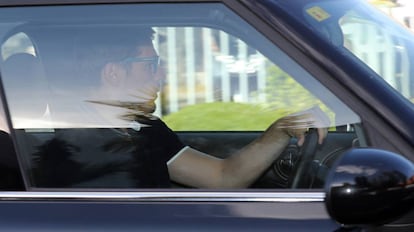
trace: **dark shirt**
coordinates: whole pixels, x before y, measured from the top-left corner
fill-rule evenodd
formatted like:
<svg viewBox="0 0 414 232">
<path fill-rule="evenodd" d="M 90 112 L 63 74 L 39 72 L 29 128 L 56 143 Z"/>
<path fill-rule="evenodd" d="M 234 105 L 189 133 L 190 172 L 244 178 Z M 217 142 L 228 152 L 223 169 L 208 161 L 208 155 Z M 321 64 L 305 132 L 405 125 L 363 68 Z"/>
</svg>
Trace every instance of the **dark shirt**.
<svg viewBox="0 0 414 232">
<path fill-rule="evenodd" d="M 112 129 L 108 128 L 96 129 L 56 129 L 53 137 L 37 145 L 34 153 L 32 167 L 33 185 L 37 187 L 69 187 L 92 188 L 165 188 L 170 186 L 170 182 L 167 165 L 167 161 L 185 147 L 176 134 L 159 119 L 146 121 L 144 125 L 139 128 L 129 129 Z"/>
</svg>

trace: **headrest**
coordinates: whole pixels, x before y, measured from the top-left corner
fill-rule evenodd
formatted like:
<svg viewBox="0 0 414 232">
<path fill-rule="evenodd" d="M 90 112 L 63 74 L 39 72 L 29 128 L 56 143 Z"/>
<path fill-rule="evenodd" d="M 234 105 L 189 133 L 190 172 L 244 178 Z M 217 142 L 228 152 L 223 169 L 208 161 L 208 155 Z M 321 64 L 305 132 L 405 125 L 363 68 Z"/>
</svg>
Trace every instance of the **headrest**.
<svg viewBox="0 0 414 232">
<path fill-rule="evenodd" d="M 6 88 L 11 85 L 16 85 L 20 86 L 25 85 L 30 85 L 39 81 L 40 75 L 42 75 L 42 68 L 38 58 L 31 54 L 27 53 L 18 53 L 12 55 L 5 60 L 1 65 L 1 71 L 2 79 L 4 82 Z"/>
</svg>

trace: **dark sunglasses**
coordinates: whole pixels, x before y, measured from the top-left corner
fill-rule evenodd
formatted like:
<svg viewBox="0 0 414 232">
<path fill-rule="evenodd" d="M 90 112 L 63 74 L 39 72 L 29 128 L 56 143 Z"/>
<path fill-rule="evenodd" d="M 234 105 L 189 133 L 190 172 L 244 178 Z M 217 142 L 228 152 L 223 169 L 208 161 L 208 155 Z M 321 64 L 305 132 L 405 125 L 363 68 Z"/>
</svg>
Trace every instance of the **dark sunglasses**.
<svg viewBox="0 0 414 232">
<path fill-rule="evenodd" d="M 160 60 L 159 56 L 155 56 L 151 57 L 130 57 L 126 58 L 120 62 L 122 63 L 126 63 L 141 62 L 145 62 L 149 63 L 151 68 L 152 74 L 154 74 L 157 72 L 159 64 L 160 64 Z"/>
</svg>

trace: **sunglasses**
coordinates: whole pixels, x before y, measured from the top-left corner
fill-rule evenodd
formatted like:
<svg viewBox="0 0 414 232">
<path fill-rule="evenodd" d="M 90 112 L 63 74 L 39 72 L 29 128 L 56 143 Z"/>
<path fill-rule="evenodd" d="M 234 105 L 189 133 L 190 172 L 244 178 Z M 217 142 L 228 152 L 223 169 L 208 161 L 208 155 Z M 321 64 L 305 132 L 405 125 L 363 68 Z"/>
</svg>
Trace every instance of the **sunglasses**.
<svg viewBox="0 0 414 232">
<path fill-rule="evenodd" d="M 154 74 L 157 72 L 159 64 L 160 64 L 160 57 L 158 56 L 155 56 L 151 57 L 130 57 L 126 58 L 120 62 L 123 63 L 128 63 L 141 62 L 145 62 L 149 64 L 150 65 L 152 74 Z"/>
</svg>

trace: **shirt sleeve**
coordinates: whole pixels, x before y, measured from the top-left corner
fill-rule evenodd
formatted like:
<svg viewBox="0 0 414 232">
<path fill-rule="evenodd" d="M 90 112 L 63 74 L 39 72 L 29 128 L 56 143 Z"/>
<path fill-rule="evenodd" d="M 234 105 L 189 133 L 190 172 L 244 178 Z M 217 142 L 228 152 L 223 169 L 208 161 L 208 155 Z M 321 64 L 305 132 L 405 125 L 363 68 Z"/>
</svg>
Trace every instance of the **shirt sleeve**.
<svg viewBox="0 0 414 232">
<path fill-rule="evenodd" d="M 165 123 L 160 120 L 156 120 L 155 124 L 154 125 L 159 133 L 157 140 L 161 143 L 159 146 L 162 146 L 164 151 L 163 158 L 164 162 L 166 163 L 184 148 L 185 148 L 185 146 L 175 132 L 172 131 Z"/>
<path fill-rule="evenodd" d="M 167 166 L 174 162 L 175 158 L 176 159 L 183 153 L 188 149 L 191 147 L 188 146 L 186 146 L 184 147 L 170 159 L 168 160 L 167 165 Z"/>
</svg>

